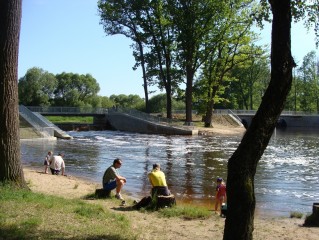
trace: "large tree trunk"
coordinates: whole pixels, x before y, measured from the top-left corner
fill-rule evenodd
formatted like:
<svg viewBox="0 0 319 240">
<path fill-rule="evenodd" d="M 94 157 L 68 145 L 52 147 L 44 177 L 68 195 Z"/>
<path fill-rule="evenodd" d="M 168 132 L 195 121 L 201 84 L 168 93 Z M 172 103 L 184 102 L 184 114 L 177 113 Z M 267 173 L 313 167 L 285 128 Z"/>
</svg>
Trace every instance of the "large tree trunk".
<svg viewBox="0 0 319 240">
<path fill-rule="evenodd" d="M 271 80 L 260 106 L 250 126 L 247 130 L 239 146 L 228 162 L 227 192 L 228 198 L 228 210 L 225 225 L 224 240 L 243 239 L 247 240 L 252 239 L 255 205 L 254 178 L 258 162 L 267 146 L 272 134 L 279 116 L 284 107 L 285 101 L 291 87 L 292 77 L 292 70 L 294 63 L 291 54 L 290 27 L 291 27 L 291 15 L 290 0 L 269 0 L 273 14 L 272 33 L 271 66 Z"/>
<path fill-rule="evenodd" d="M 18 93 L 17 79 L 19 39 L 21 20 L 22 0 L 1 0 L 0 3 L 0 182 L 6 182 L 14 184 L 21 187 L 26 187 L 20 160 L 20 147 L 19 124 Z"/>
</svg>

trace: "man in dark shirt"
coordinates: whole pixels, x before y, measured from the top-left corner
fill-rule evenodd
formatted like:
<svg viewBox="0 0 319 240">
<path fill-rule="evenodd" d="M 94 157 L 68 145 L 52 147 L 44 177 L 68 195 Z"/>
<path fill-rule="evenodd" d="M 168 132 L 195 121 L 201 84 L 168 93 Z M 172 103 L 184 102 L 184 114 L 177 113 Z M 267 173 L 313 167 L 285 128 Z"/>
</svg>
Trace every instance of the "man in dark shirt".
<svg viewBox="0 0 319 240">
<path fill-rule="evenodd" d="M 118 158 L 117 158 L 113 161 L 113 165 L 112 165 L 108 168 L 106 170 L 103 176 L 103 180 L 102 182 L 104 191 L 105 190 L 110 191 L 114 189 L 116 189 L 116 194 L 115 196 L 117 199 L 124 200 L 122 196 L 121 195 L 121 190 L 124 185 L 126 182 L 126 178 L 121 176 L 118 171 L 117 169 L 120 168 L 122 164 L 122 160 Z"/>
</svg>

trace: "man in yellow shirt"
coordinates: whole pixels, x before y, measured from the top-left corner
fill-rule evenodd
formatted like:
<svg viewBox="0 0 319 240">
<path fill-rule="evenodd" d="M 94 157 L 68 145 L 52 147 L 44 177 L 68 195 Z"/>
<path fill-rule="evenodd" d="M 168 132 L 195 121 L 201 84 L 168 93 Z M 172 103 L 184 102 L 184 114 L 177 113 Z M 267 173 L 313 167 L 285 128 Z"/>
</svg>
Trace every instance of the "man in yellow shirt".
<svg viewBox="0 0 319 240">
<path fill-rule="evenodd" d="M 154 164 L 153 165 L 153 170 L 148 174 L 149 180 L 152 186 L 152 197 L 154 197 L 154 195 L 161 195 L 168 196 L 171 194 L 167 186 L 165 175 L 160 169 L 160 164 L 156 163 Z"/>
</svg>

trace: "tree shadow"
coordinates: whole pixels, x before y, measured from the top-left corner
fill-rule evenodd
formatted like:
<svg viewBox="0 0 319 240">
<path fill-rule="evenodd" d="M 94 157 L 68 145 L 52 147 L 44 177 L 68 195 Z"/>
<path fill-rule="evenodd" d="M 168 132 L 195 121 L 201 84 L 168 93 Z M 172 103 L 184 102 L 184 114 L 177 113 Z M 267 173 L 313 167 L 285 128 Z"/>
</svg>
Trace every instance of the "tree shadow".
<svg viewBox="0 0 319 240">
<path fill-rule="evenodd" d="M 134 206 L 120 206 L 118 207 L 112 207 L 111 209 L 118 211 L 123 211 L 121 212 L 130 211 L 135 211 L 137 210 L 132 207 Z"/>
<path fill-rule="evenodd" d="M 13 224 L 9 226 L 1 226 L 0 224 L 0 239 L 21 240 L 28 240 L 39 239 L 40 236 L 42 240 L 43 239 L 57 239 L 80 240 L 98 240 L 102 239 L 115 240 L 127 240 L 127 237 L 124 237 L 117 234 L 101 234 L 86 236 L 86 235 L 70 237 L 70 234 L 67 234 L 67 236 L 63 236 L 57 231 L 51 231 L 41 230 L 37 229 L 37 226 L 28 226 L 27 228 L 21 227 L 22 226 L 15 224 Z"/>
</svg>

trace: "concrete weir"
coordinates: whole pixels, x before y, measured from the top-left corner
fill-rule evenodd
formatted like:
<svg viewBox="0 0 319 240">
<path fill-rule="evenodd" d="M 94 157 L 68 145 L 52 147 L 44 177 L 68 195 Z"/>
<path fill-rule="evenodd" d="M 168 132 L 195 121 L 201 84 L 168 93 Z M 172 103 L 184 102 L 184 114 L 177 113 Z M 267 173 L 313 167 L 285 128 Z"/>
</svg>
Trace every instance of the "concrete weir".
<svg viewBox="0 0 319 240">
<path fill-rule="evenodd" d="M 198 135 L 198 131 L 192 127 L 184 126 L 176 126 L 169 124 L 158 122 L 157 123 L 136 117 L 125 113 L 117 112 L 109 113 L 106 117 L 109 124 L 115 129 L 121 131 L 135 132 L 139 133 L 152 134 L 175 135 Z"/>
</svg>

